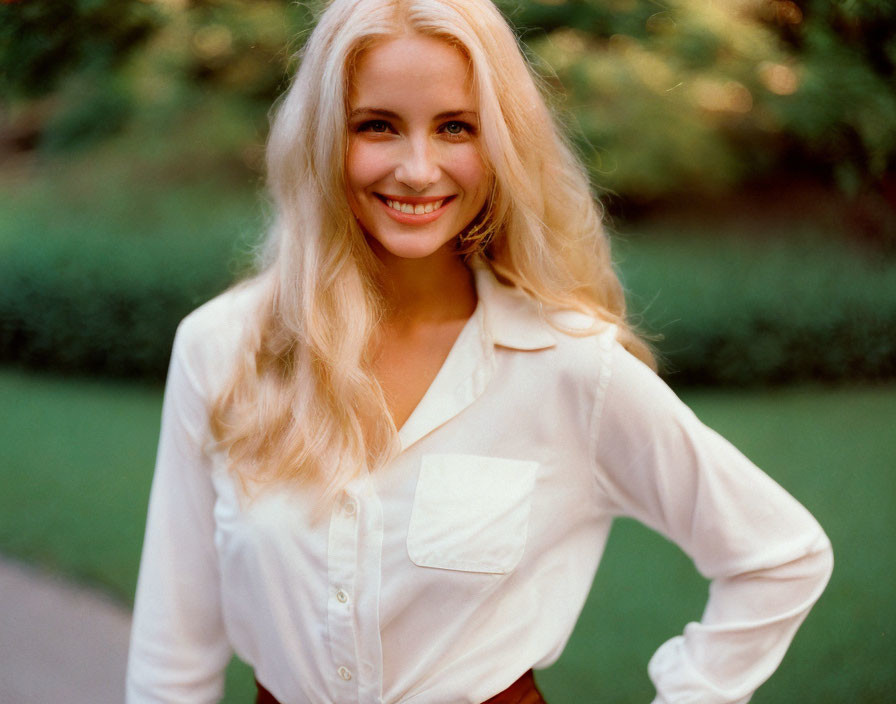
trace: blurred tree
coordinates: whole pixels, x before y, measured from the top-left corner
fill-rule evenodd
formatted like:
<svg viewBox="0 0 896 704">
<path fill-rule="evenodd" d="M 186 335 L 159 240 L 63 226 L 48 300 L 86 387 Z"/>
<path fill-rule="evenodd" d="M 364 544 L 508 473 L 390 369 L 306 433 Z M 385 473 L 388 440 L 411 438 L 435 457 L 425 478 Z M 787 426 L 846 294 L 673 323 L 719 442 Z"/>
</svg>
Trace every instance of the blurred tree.
<svg viewBox="0 0 896 704">
<path fill-rule="evenodd" d="M 160 25 L 162 17 L 154 5 L 134 0 L 47 0 L 39 2 L 20 1 L 4 2 L 0 7 L 0 94 L 6 97 L 37 97 L 53 91 L 65 77 L 87 70 L 94 72 L 108 72 L 114 69 Z"/>
<path fill-rule="evenodd" d="M 599 185 L 639 202 L 764 179 L 784 170 L 828 181 L 853 194 L 891 184 L 896 151 L 896 4 L 889 0 L 729 0 L 717 4 L 700 0 L 497 0 L 530 48 Z M 36 138 L 19 140 L 24 148 L 36 143 L 52 152 L 92 143 L 126 126 L 138 146 L 153 136 L 155 159 L 172 158 L 189 170 L 222 158 L 236 164 L 257 165 L 268 107 L 284 86 L 292 59 L 323 0 L 296 3 L 286 0 L 21 0 L 0 4 L 0 110 L 7 113 L 6 128 L 0 119 L 0 143 L 17 115 L 35 129 Z"/>
<path fill-rule="evenodd" d="M 142 108 L 135 114 L 133 129 L 141 133 L 152 133 L 160 123 L 166 125 L 166 144 L 157 151 L 157 159 L 169 154 L 189 173 L 199 171 L 217 160 L 231 164 L 237 169 L 259 169 L 267 114 L 273 101 L 285 87 L 291 65 L 312 21 L 313 3 L 290 3 L 284 0 L 167 0 L 166 21 L 142 50 L 133 57 L 126 69 L 127 78 Z"/>
<path fill-rule="evenodd" d="M 695 0 L 533 0 L 527 3 L 501 2 L 501 6 L 519 27 L 555 86 L 566 91 L 561 102 L 598 184 L 642 201 L 663 195 L 722 187 L 766 177 L 775 170 L 808 172 L 815 178 L 831 179 L 851 194 L 887 179 L 896 161 L 896 71 L 896 4 L 888 1 L 812 0 L 800 6 L 790 0 L 747 0 L 712 3 Z"/>
<path fill-rule="evenodd" d="M 101 0 L 33 2 L 24 0 L 0 4 L 0 108 L 19 117 L 18 123 L 5 126 L 15 132 L 36 131 L 37 139 L 20 141 L 27 145 L 35 143 L 52 152 L 95 143 L 98 138 L 115 133 L 131 119 L 132 127 L 144 134 L 156 132 L 160 123 L 172 126 L 168 136 L 179 148 L 193 140 L 194 112 L 204 112 L 206 129 L 203 145 L 206 151 L 239 152 L 253 136 L 257 124 L 283 86 L 291 55 L 309 22 L 314 3 L 296 4 L 278 0 Z"/>
<path fill-rule="evenodd" d="M 777 101 L 774 108 L 782 129 L 792 136 L 790 150 L 795 159 L 820 166 L 834 177 L 841 188 L 850 193 L 855 193 L 872 181 L 884 180 L 896 163 L 896 5 L 888 0 L 837 0 L 810 0 L 801 7 L 787 0 L 777 0 L 763 5 L 762 16 L 765 21 L 776 25 L 803 79 L 791 98 Z M 772 91 L 776 77 L 768 75 Z"/>
<path fill-rule="evenodd" d="M 4 141 L 29 145 L 48 128 L 53 148 L 91 142 L 117 130 L 126 118 L 130 103 L 126 85 L 114 79 L 115 70 L 159 27 L 162 17 L 152 5 L 132 0 L 48 0 L 41 2 L 21 1 L 0 4 L 0 107 L 8 110 L 11 103 L 37 99 L 58 91 L 57 105 L 50 111 L 26 111 L 25 116 Z"/>
</svg>

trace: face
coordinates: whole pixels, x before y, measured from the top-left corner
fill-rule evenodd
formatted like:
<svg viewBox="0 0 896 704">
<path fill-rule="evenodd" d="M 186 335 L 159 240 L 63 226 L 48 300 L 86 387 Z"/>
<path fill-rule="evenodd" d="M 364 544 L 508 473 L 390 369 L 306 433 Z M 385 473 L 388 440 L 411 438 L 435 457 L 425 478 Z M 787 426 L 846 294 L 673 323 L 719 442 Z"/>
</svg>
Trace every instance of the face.
<svg viewBox="0 0 896 704">
<path fill-rule="evenodd" d="M 349 143 L 345 166 L 348 197 L 353 212 L 378 255 L 414 259 L 451 251 L 457 235 L 474 219 L 485 203 L 490 184 L 488 171 L 480 152 L 478 106 L 470 84 L 470 64 L 458 49 L 439 39 L 411 35 L 379 43 L 361 54 L 354 68 L 348 120 Z"/>
</svg>

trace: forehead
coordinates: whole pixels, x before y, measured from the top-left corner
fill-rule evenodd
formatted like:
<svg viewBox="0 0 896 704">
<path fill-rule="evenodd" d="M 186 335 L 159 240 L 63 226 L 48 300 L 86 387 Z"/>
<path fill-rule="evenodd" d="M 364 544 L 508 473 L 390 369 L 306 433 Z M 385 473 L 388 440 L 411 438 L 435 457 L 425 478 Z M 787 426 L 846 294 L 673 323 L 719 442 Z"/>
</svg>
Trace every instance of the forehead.
<svg viewBox="0 0 896 704">
<path fill-rule="evenodd" d="M 377 43 L 362 52 L 355 62 L 349 94 L 350 108 L 369 107 L 383 108 L 400 106 L 385 103 L 411 104 L 425 94 L 439 98 L 453 110 L 476 110 L 476 102 L 472 87 L 472 70 L 469 60 L 460 49 L 444 40 L 420 35 L 408 35 Z"/>
</svg>

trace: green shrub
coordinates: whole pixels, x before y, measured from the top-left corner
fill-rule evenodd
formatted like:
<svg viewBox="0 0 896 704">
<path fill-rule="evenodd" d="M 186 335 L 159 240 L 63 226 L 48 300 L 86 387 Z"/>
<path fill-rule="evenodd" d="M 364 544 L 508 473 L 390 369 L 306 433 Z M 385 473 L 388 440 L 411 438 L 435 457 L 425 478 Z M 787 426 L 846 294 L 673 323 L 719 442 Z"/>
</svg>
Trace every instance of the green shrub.
<svg viewBox="0 0 896 704">
<path fill-rule="evenodd" d="M 190 310 L 226 287 L 247 257 L 233 245 L 259 230 L 246 201 L 229 201 L 199 188 L 174 193 L 157 202 L 122 204 L 123 212 L 107 212 L 104 218 L 69 212 L 65 206 L 52 211 L 28 207 L 8 208 L 0 236 L 0 360 L 60 370 L 155 378 L 164 376 L 176 325 Z M 183 215 L 185 208 L 193 217 Z"/>
<path fill-rule="evenodd" d="M 802 379 L 845 380 L 890 378 L 896 375 L 896 271 L 889 262 L 871 259 L 869 254 L 835 241 L 804 237 L 773 241 L 744 238 L 675 238 L 634 239 L 620 243 L 621 271 L 629 292 L 629 301 L 644 331 L 659 337 L 655 343 L 670 383 L 678 385 L 708 384 L 741 385 L 788 382 Z"/>
<path fill-rule="evenodd" d="M 88 244 L 51 240 L 32 246 L 4 250 L 0 271 L 3 284 L 0 302 L 2 313 L 2 342 L 6 358 L 58 369 L 106 372 L 116 375 L 157 375 L 164 370 L 177 321 L 199 302 L 225 284 L 220 258 L 182 257 L 170 263 L 171 250 L 156 243 L 134 250 L 125 243 Z"/>
<path fill-rule="evenodd" d="M 113 375 L 161 378 L 165 372 L 174 330 L 183 315 L 227 286 L 248 260 L 249 243 L 262 227 L 254 201 L 242 192 L 212 184 L 123 189 L 109 170 L 109 184 L 83 184 L 77 170 L 44 189 L 36 188 L 15 200 L 0 193 L 0 360 L 26 365 Z M 896 377 L 896 270 L 887 259 L 876 260 L 840 241 L 785 232 L 767 234 L 761 240 L 750 230 L 722 237 L 694 236 L 694 226 L 617 237 L 615 251 L 635 319 L 643 330 L 655 336 L 668 380 L 675 385 L 713 384 L 746 385 L 807 379 L 848 380 Z"/>
<path fill-rule="evenodd" d="M 44 127 L 40 142 L 41 148 L 50 153 L 58 153 L 74 148 L 86 148 L 117 132 L 125 123 L 132 107 L 127 87 L 107 80 L 101 80 L 99 76 L 86 73 L 67 83 L 60 97 L 61 109 L 50 117 Z"/>
</svg>

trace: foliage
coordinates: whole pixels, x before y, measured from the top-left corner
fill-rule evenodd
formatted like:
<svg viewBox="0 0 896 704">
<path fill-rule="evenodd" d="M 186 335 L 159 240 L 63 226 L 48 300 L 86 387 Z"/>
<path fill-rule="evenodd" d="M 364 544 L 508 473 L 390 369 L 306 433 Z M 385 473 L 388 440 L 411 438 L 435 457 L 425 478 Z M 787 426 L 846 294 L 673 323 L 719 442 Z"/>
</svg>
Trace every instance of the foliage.
<svg viewBox="0 0 896 704">
<path fill-rule="evenodd" d="M 103 170 L 109 180 L 84 182 L 80 168 L 42 188 L 26 188 L 0 202 L 0 359 L 36 366 L 116 375 L 161 378 L 166 368 L 172 335 L 179 320 L 189 311 L 224 288 L 249 259 L 251 244 L 263 229 L 256 205 L 243 189 L 216 183 L 185 183 L 174 189 L 147 179 L 126 189 L 108 164 Z M 671 383 L 747 385 L 810 378 L 838 380 L 896 377 L 896 271 L 885 258 L 877 260 L 835 239 L 766 232 L 764 241 L 756 238 L 763 225 L 724 236 L 670 228 L 617 238 L 617 256 L 632 310 L 646 332 L 661 336 L 657 343 Z"/>
<path fill-rule="evenodd" d="M 54 91 L 63 79 L 86 71 L 98 76 L 113 71 L 160 26 L 162 16 L 153 4 L 128 0 L 44 0 L 40 2 L 14 1 L 0 4 L 0 96 L 38 96 Z"/>
<path fill-rule="evenodd" d="M 87 145 L 126 128 L 148 140 L 166 139 L 201 115 L 212 130 L 222 118 L 232 128 L 234 113 L 243 124 L 235 138 L 214 145 L 225 161 L 257 141 L 256 131 L 271 103 L 284 86 L 287 68 L 311 16 L 310 6 L 274 0 L 205 0 L 194 2 L 175 0 L 82 0 L 77 3 L 17 3 L 0 5 L 0 87 L 15 131 L 17 121 L 38 121 L 39 146 L 52 154 Z M 26 109 L 44 95 L 43 110 Z"/>
<path fill-rule="evenodd" d="M 763 177 L 775 169 L 812 171 L 816 176 L 831 178 L 851 194 L 881 181 L 896 162 L 896 85 L 894 81 L 896 9 L 891 3 L 809 3 L 805 12 L 789 0 L 736 3 L 707 3 L 696 0 L 676 0 L 660 4 L 647 0 L 620 0 L 608 3 L 571 0 L 564 2 L 503 3 L 510 15 L 525 31 L 526 37 L 557 89 L 568 94 L 563 103 L 599 186 L 642 199 L 691 190 L 724 187 Z"/>
<path fill-rule="evenodd" d="M 27 190 L 0 203 L 0 358 L 53 369 L 158 378 L 164 375 L 176 325 L 190 310 L 224 288 L 249 258 L 251 239 L 261 229 L 250 197 L 221 188 L 221 184 L 182 185 L 179 189 L 154 192 L 148 183 L 124 192 L 114 180 L 81 183 L 74 177 L 67 190 L 54 187 Z"/>
<path fill-rule="evenodd" d="M 319 2 L 293 4 L 277 0 L 125 1 L 83 0 L 72 2 L 0 4 L 0 67 L 9 116 L 27 115 L 25 97 L 46 93 L 36 113 L 45 182 L 0 191 L 0 359 L 73 370 L 159 377 L 164 371 L 172 330 L 184 313 L 228 284 L 232 242 L 259 232 L 249 201 L 260 162 L 265 115 Z M 893 168 L 896 93 L 892 90 L 896 49 L 896 6 L 884 1 L 792 4 L 789 0 L 716 4 L 685 0 L 658 5 L 651 0 L 532 0 L 501 4 L 523 33 L 570 123 L 597 182 L 637 200 L 734 184 L 792 163 L 836 178 L 843 188 L 856 190 Z M 676 383 L 754 383 L 804 377 L 875 378 L 896 375 L 894 274 L 843 247 L 809 245 L 778 229 L 780 245 L 637 241 L 622 266 L 636 312 L 644 307 L 644 327 L 665 337 L 658 344 Z M 879 198 L 870 217 L 893 222 L 892 205 Z M 739 233 L 752 243 L 761 227 Z"/>
<path fill-rule="evenodd" d="M 896 7 L 885 0 L 871 0 L 867 2 L 812 0 L 803 5 L 804 12 L 791 3 L 786 8 L 783 37 L 792 56 L 793 67 L 804 76 L 800 88 L 791 99 L 776 99 L 774 110 L 782 130 L 794 137 L 792 147 L 796 158 L 806 156 L 832 174 L 844 190 L 855 194 L 869 179 L 882 180 L 896 165 L 896 133 L 892 128 L 896 120 Z"/>
<path fill-rule="evenodd" d="M 642 202 L 676 193 L 732 187 L 780 171 L 800 170 L 833 181 L 850 194 L 882 189 L 896 161 L 896 4 L 887 1 L 767 0 L 709 3 L 699 0 L 498 0 L 520 31 L 553 88 L 598 186 Z M 0 89 L 11 123 L 34 121 L 41 146 L 53 153 L 91 144 L 124 128 L 153 140 L 165 139 L 202 116 L 209 127 L 222 121 L 231 127 L 230 137 L 214 144 L 224 159 L 257 169 L 259 158 L 245 153 L 261 140 L 267 109 L 278 94 L 321 0 L 297 3 L 284 0 L 57 0 L 0 4 Z M 49 96 L 38 112 L 26 110 L 36 96 Z"/>
<path fill-rule="evenodd" d="M 619 243 L 620 270 L 629 291 L 630 305 L 645 332 L 654 335 L 668 380 L 675 385 L 741 385 L 788 383 L 800 380 L 882 379 L 896 377 L 896 271 L 888 260 L 873 259 L 866 252 L 804 232 L 757 242 L 757 238 L 666 233 L 661 237 L 633 239 Z"/>
</svg>

